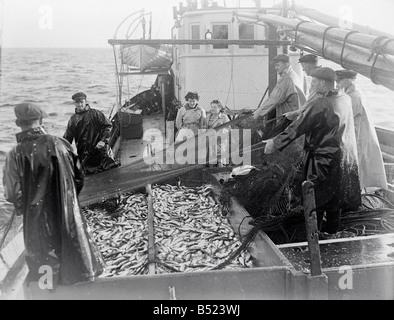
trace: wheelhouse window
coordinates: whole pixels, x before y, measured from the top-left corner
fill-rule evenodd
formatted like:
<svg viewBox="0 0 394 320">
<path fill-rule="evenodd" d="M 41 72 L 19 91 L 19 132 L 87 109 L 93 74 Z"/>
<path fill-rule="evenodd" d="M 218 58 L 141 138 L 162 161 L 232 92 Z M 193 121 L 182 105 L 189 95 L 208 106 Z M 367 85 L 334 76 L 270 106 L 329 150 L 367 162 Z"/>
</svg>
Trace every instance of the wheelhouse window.
<svg viewBox="0 0 394 320">
<path fill-rule="evenodd" d="M 212 39 L 229 39 L 228 36 L 228 25 L 221 25 L 217 24 L 212 26 Z M 225 44 L 214 44 L 213 47 L 213 49 L 227 49 L 229 45 Z"/>
<path fill-rule="evenodd" d="M 240 24 L 239 27 L 239 39 L 242 40 L 254 40 L 254 25 L 250 24 Z M 252 48 L 255 46 L 251 45 L 239 45 L 239 48 L 245 49 L 248 48 Z"/>
<path fill-rule="evenodd" d="M 200 26 L 198 25 L 191 25 L 191 36 L 192 40 L 197 40 L 201 39 L 200 36 Z M 197 50 L 200 49 L 200 45 L 198 44 L 193 44 L 192 47 L 193 50 Z"/>
</svg>

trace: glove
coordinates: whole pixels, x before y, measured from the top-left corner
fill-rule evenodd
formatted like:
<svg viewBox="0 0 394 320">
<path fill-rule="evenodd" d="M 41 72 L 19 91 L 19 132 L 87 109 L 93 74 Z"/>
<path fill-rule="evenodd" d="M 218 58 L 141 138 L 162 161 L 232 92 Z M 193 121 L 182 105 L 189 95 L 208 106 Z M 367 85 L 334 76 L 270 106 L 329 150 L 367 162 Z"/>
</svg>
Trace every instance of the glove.
<svg viewBox="0 0 394 320">
<path fill-rule="evenodd" d="M 97 149 L 100 149 L 105 148 L 106 143 L 103 141 L 99 141 L 96 146 Z"/>
<path fill-rule="evenodd" d="M 253 115 L 253 119 L 258 120 L 260 118 L 259 114 L 258 114 L 255 112 L 253 112 L 252 117 Z"/>
<path fill-rule="evenodd" d="M 299 116 L 299 112 L 297 111 L 291 111 L 284 114 L 284 115 L 288 120 L 293 121 Z"/>
<path fill-rule="evenodd" d="M 267 139 L 269 140 L 265 140 L 261 141 L 266 143 L 266 145 L 264 151 L 265 154 L 269 154 L 273 153 L 276 149 L 276 148 L 272 139 Z"/>
</svg>

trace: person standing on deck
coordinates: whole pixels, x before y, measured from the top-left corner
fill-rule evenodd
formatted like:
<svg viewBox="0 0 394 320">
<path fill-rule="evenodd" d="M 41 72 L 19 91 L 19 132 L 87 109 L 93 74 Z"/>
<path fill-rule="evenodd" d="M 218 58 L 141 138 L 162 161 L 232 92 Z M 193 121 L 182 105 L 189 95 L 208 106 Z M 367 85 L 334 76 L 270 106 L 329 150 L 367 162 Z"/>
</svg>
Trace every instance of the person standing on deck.
<svg viewBox="0 0 394 320">
<path fill-rule="evenodd" d="M 108 144 L 112 127 L 111 123 L 101 111 L 91 108 L 89 104 L 86 102 L 87 96 L 82 92 L 77 92 L 72 97 L 75 107 L 75 114 L 71 116 L 68 122 L 67 128 L 63 136 L 67 141 L 71 143 L 75 140 L 78 155 L 85 173 L 86 174 L 94 173 L 118 166 L 110 154 L 108 154 L 109 148 Z"/>
<path fill-rule="evenodd" d="M 301 79 L 292 68 L 290 64 L 290 60 L 288 54 L 279 54 L 274 58 L 272 62 L 275 63 L 275 67 L 279 76 L 277 83 L 269 97 L 258 109 L 254 111 L 253 116 L 254 120 L 264 116 L 272 110 L 276 109 L 276 119 L 288 112 L 297 110 L 304 104 L 306 100 Z"/>
<path fill-rule="evenodd" d="M 318 65 L 318 56 L 311 54 L 306 54 L 308 55 L 304 55 L 299 58 L 299 63 L 301 63 L 302 68 L 304 72 L 305 72 L 307 76 L 311 76 L 312 73 L 319 68 L 321 68 L 321 65 Z M 309 94 L 306 102 L 299 109 L 294 111 L 288 112 L 285 114 L 286 118 L 292 121 L 296 119 L 299 115 L 301 111 L 305 109 L 307 104 L 315 100 L 318 96 L 316 92 L 316 90 L 312 85 L 309 90 Z"/>
<path fill-rule="evenodd" d="M 229 121 L 229 120 L 228 116 L 224 113 L 224 108 L 222 102 L 218 100 L 212 100 L 210 104 L 211 108 L 209 116 L 207 116 L 206 125 L 207 129 L 211 129 L 219 126 Z"/>
<path fill-rule="evenodd" d="M 176 119 L 175 124 L 178 131 L 176 141 L 182 141 L 184 137 L 190 138 L 191 130 L 195 137 L 198 133 L 198 129 L 202 129 L 205 127 L 206 117 L 206 113 L 204 109 L 198 104 L 199 96 L 197 92 L 188 92 L 185 97 L 186 104 L 178 110 Z"/>
<path fill-rule="evenodd" d="M 225 123 L 230 121 L 228 117 L 224 112 L 224 108 L 222 102 L 216 99 L 211 101 L 210 105 L 211 109 L 206 121 L 206 129 L 213 129 L 224 124 Z M 226 159 L 224 156 L 229 148 L 228 147 L 229 140 L 226 138 L 229 137 L 229 132 L 228 128 L 223 128 L 218 131 L 218 135 L 220 136 L 220 140 L 217 141 L 217 152 L 218 164 L 219 166 L 223 165 L 228 164 L 229 159 Z M 212 151 L 212 145 L 211 147 L 211 153 Z"/>
<path fill-rule="evenodd" d="M 362 92 L 356 87 L 356 81 L 357 73 L 351 70 L 345 70 L 336 70 L 337 80 L 337 85 L 338 89 L 343 91 L 351 97 L 353 110 L 355 131 L 357 144 L 360 182 L 361 188 L 388 188 L 385 169 L 382 155 L 377 135 L 373 123 L 372 119 L 368 111 L 367 106 L 366 99 Z"/>
<path fill-rule="evenodd" d="M 277 150 L 281 151 L 300 136 L 305 135 L 303 167 L 304 180 L 310 180 L 314 185 L 316 209 L 319 230 L 331 233 L 339 232 L 341 212 L 358 210 L 361 204 L 361 196 L 358 172 L 357 150 L 352 107 L 350 97 L 344 93 L 334 89 L 336 74 L 331 68 L 322 67 L 312 72 L 312 83 L 320 97 L 309 104 L 296 120 L 281 133 L 272 139 L 266 140 L 265 153 L 269 154 Z M 322 228 L 323 214 L 326 214 L 327 224 Z"/>
<path fill-rule="evenodd" d="M 16 135 L 17 144 L 7 155 L 4 168 L 3 181 L 6 200 L 14 204 L 16 215 L 23 215 L 23 228 L 26 257 L 26 262 L 29 269 L 28 282 L 37 281 L 45 274 L 52 275 L 52 290 L 59 284 L 64 285 L 70 285 L 78 282 L 91 281 L 103 272 L 104 263 L 101 256 L 94 244 L 80 209 L 77 197 L 83 186 L 84 178 L 78 157 L 73 151 L 71 144 L 64 139 L 50 135 L 42 126 L 42 118 L 46 117 L 46 113 L 37 105 L 33 103 L 27 102 L 15 105 L 16 123 L 23 131 Z"/>
</svg>

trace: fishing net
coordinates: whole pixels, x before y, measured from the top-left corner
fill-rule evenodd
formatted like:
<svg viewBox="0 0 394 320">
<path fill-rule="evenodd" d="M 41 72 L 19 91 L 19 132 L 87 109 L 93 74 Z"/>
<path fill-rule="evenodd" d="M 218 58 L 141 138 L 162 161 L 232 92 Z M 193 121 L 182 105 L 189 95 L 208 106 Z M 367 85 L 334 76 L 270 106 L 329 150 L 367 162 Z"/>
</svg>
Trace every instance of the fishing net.
<svg viewBox="0 0 394 320">
<path fill-rule="evenodd" d="M 249 223 L 265 231 L 270 238 L 276 243 L 283 243 L 293 241 L 295 235 L 300 236 L 304 234 L 302 199 L 302 184 L 303 180 L 302 167 L 302 137 L 295 141 L 282 151 L 276 151 L 272 154 L 264 154 L 265 143 L 261 140 L 273 138 L 285 129 L 292 122 L 283 117 L 262 122 L 247 118 L 237 123 L 237 127 L 251 128 L 252 132 L 252 163 L 254 167 L 247 175 L 235 175 L 223 183 L 220 198 L 223 208 L 227 207 L 231 197 L 235 197 L 242 206 L 247 210 L 250 215 Z"/>
<path fill-rule="evenodd" d="M 23 216 L 16 216 L 14 209 L 10 204 L 6 203 L 0 210 L 1 215 L 0 222 L 0 261 L 2 257 L 1 255 L 2 249 L 4 249 L 7 245 L 17 234 L 17 233 L 21 231 L 23 226 Z"/>
<path fill-rule="evenodd" d="M 223 209 L 222 214 L 226 215 L 226 209 L 229 205 L 232 196 L 246 209 L 250 216 L 246 223 L 254 225 L 257 229 L 262 230 L 277 244 L 302 241 L 306 240 L 301 188 L 303 180 L 302 168 L 303 142 L 302 136 L 283 150 L 269 155 L 264 154 L 265 144 L 262 140 L 274 137 L 285 129 L 291 123 L 285 118 L 255 120 L 250 113 L 245 113 L 222 125 L 215 128 L 216 132 L 223 129 L 250 129 L 251 135 L 251 142 L 250 146 L 244 146 L 241 138 L 237 150 L 232 150 L 230 155 L 230 161 L 224 169 L 229 173 L 234 167 L 231 158 L 235 152 L 251 153 L 251 164 L 254 168 L 245 176 L 240 175 L 231 177 L 222 183 L 219 199 Z M 179 179 L 183 175 L 192 171 L 212 168 L 207 162 L 207 157 L 198 150 L 197 136 L 184 140 L 156 152 L 145 159 L 139 159 L 127 165 L 98 174 L 95 178 L 95 184 L 90 184 L 88 180 L 85 191 L 80 195 L 82 205 L 100 204 L 105 206 L 110 214 L 115 209 L 121 194 L 132 192 L 145 187 L 148 183 L 152 184 Z M 341 227 L 341 233 L 335 237 L 357 236 L 363 234 L 382 233 L 391 230 L 391 218 L 385 218 L 388 222 L 380 222 L 380 227 L 361 226 L 358 222 L 355 227 L 351 224 L 368 211 L 375 212 L 379 217 L 371 215 L 368 219 L 381 219 L 382 210 L 387 209 L 388 204 L 380 201 L 378 206 L 376 197 L 369 197 L 364 203 L 363 211 L 352 214 L 348 213 Z M 168 152 L 176 150 L 181 145 L 185 148 L 195 149 L 194 158 L 189 162 L 168 164 Z M 149 165 L 149 160 L 162 158 L 164 164 L 160 165 L 154 162 Z M 213 132 L 206 132 L 204 138 L 209 138 Z M 391 213 L 383 212 L 386 216 Z"/>
<path fill-rule="evenodd" d="M 302 164 L 302 137 L 291 144 L 281 152 L 277 151 L 270 155 L 265 155 L 263 151 L 264 144 L 258 141 L 274 137 L 289 125 L 290 121 L 283 118 L 272 124 L 260 125 L 252 120 L 246 119 L 236 125 L 252 128 L 253 152 L 254 168 L 246 175 L 237 175 L 222 183 L 220 200 L 225 208 L 231 197 L 235 197 L 244 207 L 250 215 L 249 223 L 266 233 L 275 244 L 279 244 L 306 241 L 306 234 L 305 221 L 302 202 L 302 185 L 303 181 Z M 342 215 L 340 230 L 335 234 L 321 234 L 322 239 L 341 238 L 388 233 L 394 232 L 394 207 L 393 203 L 394 195 L 387 190 L 379 190 L 374 193 L 362 195 L 362 207 L 360 211 L 346 213 Z"/>
<path fill-rule="evenodd" d="M 301 203 L 302 165 L 300 155 L 293 149 L 285 154 L 289 157 L 279 156 L 276 162 L 272 162 L 264 157 L 260 158 L 263 163 L 257 165 L 247 175 L 235 176 L 223 183 L 220 200 L 224 203 L 228 202 L 230 197 L 234 196 L 245 208 L 254 219 L 258 219 L 264 216 L 269 217 L 282 215 L 293 208 L 298 207 Z"/>
<path fill-rule="evenodd" d="M 140 110 L 142 115 L 149 115 L 159 113 L 163 111 L 163 97 L 160 89 L 159 80 L 158 76 L 155 82 L 150 89 L 141 92 L 125 102 L 120 110 Z M 173 78 L 168 75 L 161 75 L 166 89 L 166 93 L 164 96 L 164 111 L 166 116 L 166 120 L 170 121 L 175 120 L 176 113 L 181 103 L 175 98 L 174 91 L 169 89 L 173 87 Z"/>
<path fill-rule="evenodd" d="M 255 120 L 250 113 L 241 114 L 231 121 L 215 128 L 216 132 L 223 129 L 250 129 L 251 135 L 251 145 L 247 147 L 243 145 L 243 139 L 241 139 L 237 150 L 231 152 L 251 152 L 252 165 L 254 169 L 247 175 L 233 177 L 222 183 L 222 189 L 219 199 L 223 208 L 227 206 L 231 197 L 235 197 L 248 212 L 253 219 L 252 223 L 258 225 L 274 218 L 280 218 L 280 228 L 293 225 L 294 216 L 301 221 L 303 221 L 301 199 L 302 167 L 302 141 L 297 140 L 281 152 L 278 151 L 270 155 L 264 155 L 265 144 L 261 141 L 273 137 L 285 129 L 291 123 L 285 117 L 269 120 Z M 157 165 L 148 166 L 146 160 L 140 159 L 128 165 L 102 173 L 100 177 L 95 178 L 96 184 L 90 187 L 89 197 L 85 192 L 80 198 L 82 203 L 100 207 L 106 209 L 109 214 L 113 214 L 119 204 L 120 194 L 127 192 L 132 192 L 144 187 L 149 183 L 167 182 L 172 179 L 177 179 L 188 172 L 204 168 L 209 170 L 204 157 L 196 149 L 195 165 L 183 164 L 167 165 L 158 169 Z M 174 149 L 181 145 L 192 146 L 196 148 L 196 137 L 174 144 Z M 101 182 L 97 179 L 117 181 L 113 188 L 107 182 L 105 190 L 100 190 Z M 168 148 L 155 154 L 155 157 L 164 156 Z M 230 172 L 233 167 L 231 160 L 226 171 Z M 290 241 L 286 235 L 283 240 L 279 238 L 278 242 Z M 277 230 L 271 224 L 273 238 Z M 265 231 L 270 232 L 269 227 Z M 207 132 L 207 137 L 211 136 Z"/>
</svg>

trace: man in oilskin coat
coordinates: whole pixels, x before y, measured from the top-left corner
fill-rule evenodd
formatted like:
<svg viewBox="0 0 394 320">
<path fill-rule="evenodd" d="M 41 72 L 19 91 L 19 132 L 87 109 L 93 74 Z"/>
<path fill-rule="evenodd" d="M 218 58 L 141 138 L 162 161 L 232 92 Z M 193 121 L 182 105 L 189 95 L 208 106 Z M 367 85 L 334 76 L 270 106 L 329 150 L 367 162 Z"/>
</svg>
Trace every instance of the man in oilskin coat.
<svg viewBox="0 0 394 320">
<path fill-rule="evenodd" d="M 276 110 L 276 119 L 286 113 L 297 110 L 305 103 L 306 99 L 303 90 L 303 85 L 301 80 L 290 64 L 290 59 L 288 54 L 280 54 L 273 58 L 272 62 L 275 64 L 275 68 L 279 76 L 277 83 L 269 97 L 262 105 L 253 112 L 253 118 L 256 120 L 265 116 L 273 110 Z"/>
<path fill-rule="evenodd" d="M 75 114 L 69 119 L 67 127 L 63 137 L 71 143 L 75 140 L 78 155 L 80 159 L 85 174 L 95 173 L 118 166 L 109 151 L 110 149 L 108 145 L 112 127 L 111 123 L 100 110 L 91 108 L 87 101 L 87 97 L 85 93 L 81 92 L 77 92 L 72 97 L 75 107 Z"/>
<path fill-rule="evenodd" d="M 361 199 L 356 142 L 351 99 L 345 94 L 334 89 L 336 75 L 333 69 L 323 67 L 316 70 L 312 73 L 312 83 L 320 97 L 308 105 L 291 125 L 273 139 L 266 140 L 265 153 L 272 153 L 276 150 L 282 150 L 300 136 L 305 135 L 303 164 L 304 180 L 309 180 L 314 183 L 315 197 L 319 230 L 329 233 L 339 232 L 341 211 L 358 210 L 361 203 Z M 324 228 L 322 228 L 322 220 L 325 211 L 327 222 Z"/>
<path fill-rule="evenodd" d="M 80 209 L 77 197 L 83 186 L 84 178 L 77 155 L 73 151 L 71 144 L 64 139 L 48 134 L 42 125 L 42 118 L 47 115 L 37 104 L 27 102 L 15 105 L 16 123 L 22 131 L 16 135 L 17 144 L 7 155 L 4 168 L 3 181 L 6 200 L 14 204 L 16 215 L 23 215 L 23 230 L 27 264 L 29 269 L 28 282 L 39 281 L 44 275 L 49 289 L 54 289 L 58 284 L 69 285 L 79 282 L 90 281 L 102 273 L 104 264 L 101 255 L 94 244 Z"/>
</svg>

